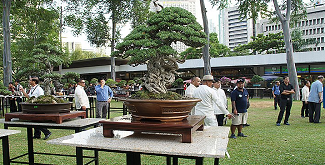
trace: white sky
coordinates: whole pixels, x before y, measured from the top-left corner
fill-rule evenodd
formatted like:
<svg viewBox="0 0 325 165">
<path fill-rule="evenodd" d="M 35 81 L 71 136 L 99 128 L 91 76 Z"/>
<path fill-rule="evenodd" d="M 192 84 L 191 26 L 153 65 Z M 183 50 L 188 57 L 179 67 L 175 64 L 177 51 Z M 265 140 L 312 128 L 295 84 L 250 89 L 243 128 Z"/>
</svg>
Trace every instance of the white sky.
<svg viewBox="0 0 325 165">
<path fill-rule="evenodd" d="M 63 34 L 63 42 L 81 42 L 83 51 L 84 50 L 91 50 L 95 51 L 95 48 L 90 45 L 85 34 L 81 35 L 77 37 L 73 36 L 71 29 L 66 27 Z M 209 21 L 212 20 L 213 20 L 215 26 L 217 26 L 218 23 L 217 20 L 218 13 L 216 7 L 214 8 L 213 9 L 209 1 L 210 0 L 205 0 L 205 4 L 207 11 L 207 16 Z M 200 4 L 199 0 L 197 0 L 198 2 L 196 8 L 197 21 L 203 26 L 202 24 L 202 20 Z M 128 25 L 127 25 L 121 30 L 122 37 L 124 37 L 128 34 L 129 34 L 131 27 Z M 106 52 L 111 52 L 108 50 L 106 50 Z"/>
</svg>

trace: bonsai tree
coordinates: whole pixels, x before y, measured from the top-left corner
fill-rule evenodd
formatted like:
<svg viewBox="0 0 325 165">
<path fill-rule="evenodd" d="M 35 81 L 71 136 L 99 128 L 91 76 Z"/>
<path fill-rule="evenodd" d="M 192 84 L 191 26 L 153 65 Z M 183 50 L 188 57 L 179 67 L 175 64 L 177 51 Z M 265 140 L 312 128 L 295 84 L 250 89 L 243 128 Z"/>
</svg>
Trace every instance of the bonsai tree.
<svg viewBox="0 0 325 165">
<path fill-rule="evenodd" d="M 117 83 L 117 87 L 118 86 L 122 88 L 127 84 L 127 81 L 125 80 L 121 80 L 121 81 Z"/>
<path fill-rule="evenodd" d="M 176 79 L 172 85 L 175 87 L 178 87 L 183 85 L 184 83 L 182 78 L 177 78 L 179 79 Z"/>
<path fill-rule="evenodd" d="M 139 25 L 116 47 L 118 51 L 114 52 L 114 56 L 124 58 L 129 58 L 129 63 L 135 65 L 147 64 L 147 73 L 143 79 L 143 89 L 153 93 L 167 93 L 167 87 L 172 85 L 175 80 L 175 74 L 178 67 L 177 62 L 181 62 L 179 53 L 171 47 L 171 43 L 181 42 L 188 46 L 196 48 L 197 47 L 202 47 L 206 42 L 206 36 L 202 29 L 201 25 L 196 20 L 195 16 L 185 9 L 174 7 L 169 7 L 161 9 L 161 11 L 152 15 L 148 20 L 145 25 Z"/>
<path fill-rule="evenodd" d="M 258 75 L 254 75 L 252 79 L 250 81 L 251 83 L 256 84 L 262 81 L 264 81 L 264 79 L 262 77 Z"/>
<path fill-rule="evenodd" d="M 31 75 L 40 77 L 43 81 L 44 91 L 45 95 L 47 95 L 51 94 L 51 83 L 61 78 L 58 74 L 54 74 L 53 71 L 54 67 L 63 64 L 67 63 L 67 59 L 68 55 L 60 50 L 60 46 L 58 45 L 47 43 L 40 43 L 42 44 L 35 45 L 30 57 L 24 59 L 23 66 L 21 70 L 17 73 L 16 77 L 24 78 L 28 79 L 28 75 L 29 77 Z"/>
<path fill-rule="evenodd" d="M 127 83 L 127 85 L 130 85 L 135 84 L 135 81 L 133 80 L 129 80 Z"/>
<path fill-rule="evenodd" d="M 91 84 L 96 85 L 98 83 L 98 79 L 96 78 L 92 78 L 90 82 Z"/>
<path fill-rule="evenodd" d="M 108 79 L 107 78 L 106 83 L 109 87 L 115 87 L 117 83 L 117 82 L 112 79 Z"/>
</svg>

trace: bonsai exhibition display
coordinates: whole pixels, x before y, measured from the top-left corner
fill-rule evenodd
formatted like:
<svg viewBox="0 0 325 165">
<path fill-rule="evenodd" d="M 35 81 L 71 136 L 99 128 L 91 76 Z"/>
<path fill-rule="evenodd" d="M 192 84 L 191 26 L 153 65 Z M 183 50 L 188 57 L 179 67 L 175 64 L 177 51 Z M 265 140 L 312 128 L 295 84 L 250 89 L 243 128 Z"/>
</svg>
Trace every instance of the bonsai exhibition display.
<svg viewBox="0 0 325 165">
<path fill-rule="evenodd" d="M 125 103 L 133 117 L 134 120 L 149 119 L 164 121 L 173 121 L 182 120 L 186 118 L 192 109 L 201 99 L 185 98 L 175 93 L 171 93 L 166 90 L 170 87 L 175 80 L 175 75 L 178 68 L 178 63 L 182 62 L 179 53 L 171 47 L 173 43 L 181 42 L 188 46 L 195 47 L 202 47 L 206 42 L 206 36 L 201 26 L 196 20 L 195 16 L 191 13 L 184 9 L 173 7 L 167 7 L 152 15 L 144 25 L 139 25 L 128 35 L 124 39 L 121 43 L 116 46 L 117 50 L 114 54 L 115 57 L 128 58 L 130 64 L 134 66 L 147 64 L 147 74 L 142 78 L 143 82 L 143 90 L 138 93 L 134 97 L 125 99 Z"/>
</svg>

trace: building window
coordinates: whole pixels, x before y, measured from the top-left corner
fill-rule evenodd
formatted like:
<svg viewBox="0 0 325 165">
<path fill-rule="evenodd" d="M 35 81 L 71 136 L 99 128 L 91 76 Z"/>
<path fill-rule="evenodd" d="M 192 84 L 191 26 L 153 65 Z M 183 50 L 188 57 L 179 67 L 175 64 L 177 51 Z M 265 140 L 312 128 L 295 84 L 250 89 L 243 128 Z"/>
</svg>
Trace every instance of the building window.
<svg viewBox="0 0 325 165">
<path fill-rule="evenodd" d="M 321 43 L 324 43 L 325 41 L 324 42 L 324 37 L 321 37 Z"/>
<path fill-rule="evenodd" d="M 313 34 L 316 34 L 316 29 L 313 29 Z"/>
<path fill-rule="evenodd" d="M 321 47 L 321 50 L 324 50 L 324 47 Z"/>
<path fill-rule="evenodd" d="M 317 28 L 317 34 L 321 33 L 320 32 L 320 28 Z"/>
<path fill-rule="evenodd" d="M 312 20 L 309 20 L 309 26 L 313 25 L 312 24 Z"/>
<path fill-rule="evenodd" d="M 324 27 L 321 28 L 321 33 L 324 33 Z"/>
<path fill-rule="evenodd" d="M 320 19 L 318 17 L 317 22 L 317 24 L 320 24 Z"/>
<path fill-rule="evenodd" d="M 268 26 L 266 26 L 266 31 L 268 31 Z"/>
<path fill-rule="evenodd" d="M 324 18 L 321 18 L 321 24 L 325 23 L 324 22 Z"/>
<path fill-rule="evenodd" d="M 313 19 L 313 25 L 317 24 L 316 23 L 316 19 Z"/>
<path fill-rule="evenodd" d="M 305 21 L 302 21 L 302 26 L 305 26 Z"/>
<path fill-rule="evenodd" d="M 309 29 L 309 35 L 313 34 L 312 33 L 312 29 Z"/>
</svg>

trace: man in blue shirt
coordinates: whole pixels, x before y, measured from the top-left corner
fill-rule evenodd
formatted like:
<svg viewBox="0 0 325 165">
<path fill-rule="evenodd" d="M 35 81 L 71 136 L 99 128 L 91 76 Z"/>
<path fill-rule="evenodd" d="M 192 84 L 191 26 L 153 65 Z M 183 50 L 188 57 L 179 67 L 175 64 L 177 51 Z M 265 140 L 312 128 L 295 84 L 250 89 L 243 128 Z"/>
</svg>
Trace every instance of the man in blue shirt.
<svg viewBox="0 0 325 165">
<path fill-rule="evenodd" d="M 277 106 L 278 104 L 280 108 L 280 88 L 279 90 L 280 83 L 279 81 L 275 81 L 275 84 L 272 88 L 272 92 L 274 100 L 274 109 L 277 110 Z"/>
<path fill-rule="evenodd" d="M 238 136 L 244 137 L 248 137 L 242 133 L 242 131 L 243 125 L 247 123 L 247 107 L 249 96 L 248 92 L 247 91 L 244 87 L 244 84 L 245 80 L 243 79 L 238 79 L 237 82 L 237 88 L 231 93 L 231 97 L 232 107 L 233 113 L 235 117 L 232 119 L 231 132 L 232 133 L 230 137 L 236 139 L 235 133 L 236 127 L 238 131 Z"/>
<path fill-rule="evenodd" d="M 321 110 L 321 104 L 323 101 L 323 94 L 322 96 L 323 90 L 323 83 L 322 83 L 324 78 L 321 74 L 319 77 L 318 75 L 318 80 L 316 80 L 313 84 L 312 82 L 310 93 L 308 98 L 309 106 L 309 122 L 314 123 L 319 123 L 320 116 Z"/>
<path fill-rule="evenodd" d="M 97 95 L 96 112 L 96 118 L 105 118 L 106 120 L 108 109 L 110 105 L 109 105 L 113 96 L 113 92 L 109 86 L 105 85 L 105 80 L 103 79 L 99 79 L 99 85 L 95 86 L 96 93 Z"/>
</svg>

